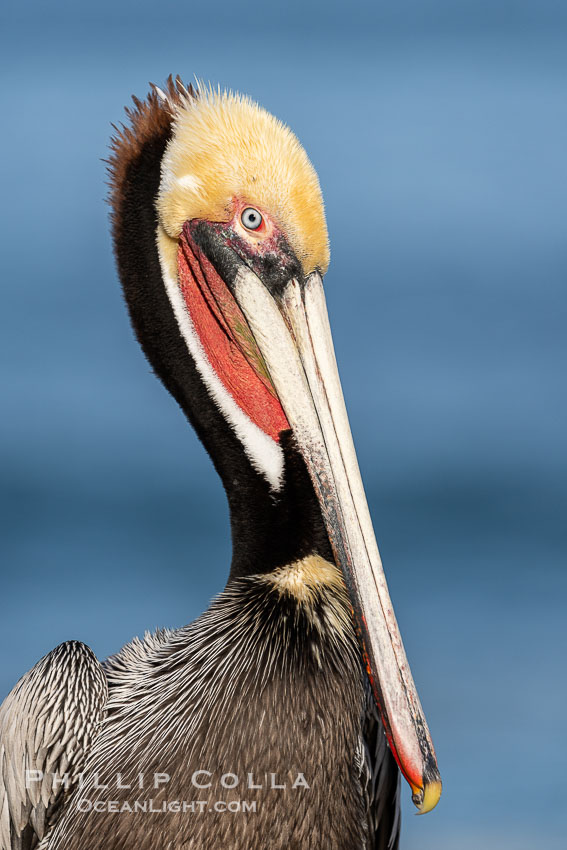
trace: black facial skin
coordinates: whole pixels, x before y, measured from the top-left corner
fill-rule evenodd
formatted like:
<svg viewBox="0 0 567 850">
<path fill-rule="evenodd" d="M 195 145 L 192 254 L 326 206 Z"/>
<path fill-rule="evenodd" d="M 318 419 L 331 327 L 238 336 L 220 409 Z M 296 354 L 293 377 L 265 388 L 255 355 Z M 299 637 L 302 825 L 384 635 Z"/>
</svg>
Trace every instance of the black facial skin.
<svg viewBox="0 0 567 850">
<path fill-rule="evenodd" d="M 304 282 L 304 273 L 300 262 L 283 234 L 277 233 L 262 244 L 252 245 L 233 229 L 230 223 L 193 220 L 185 224 L 184 228 L 203 252 L 232 291 L 237 272 L 242 263 L 246 264 L 260 279 L 271 294 L 277 300 L 288 282 L 294 278 L 303 286 Z"/>
</svg>

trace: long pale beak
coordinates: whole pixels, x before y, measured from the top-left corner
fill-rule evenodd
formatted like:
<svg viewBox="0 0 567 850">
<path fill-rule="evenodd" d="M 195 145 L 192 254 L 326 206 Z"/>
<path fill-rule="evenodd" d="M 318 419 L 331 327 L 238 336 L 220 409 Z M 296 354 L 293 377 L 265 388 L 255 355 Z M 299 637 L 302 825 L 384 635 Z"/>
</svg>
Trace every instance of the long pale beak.
<svg viewBox="0 0 567 850">
<path fill-rule="evenodd" d="M 281 293 L 273 296 L 249 267 L 241 266 L 233 285 L 234 294 L 256 340 L 307 467 L 320 502 L 324 520 L 337 563 L 342 570 L 350 597 L 370 680 L 392 751 L 403 774 L 412 788 L 414 802 L 421 813 L 432 810 L 440 798 L 441 782 L 433 746 L 407 660 L 390 598 L 359 470 L 337 368 L 321 278 L 318 273 L 310 274 L 303 288 L 296 280 L 290 280 Z"/>
</svg>

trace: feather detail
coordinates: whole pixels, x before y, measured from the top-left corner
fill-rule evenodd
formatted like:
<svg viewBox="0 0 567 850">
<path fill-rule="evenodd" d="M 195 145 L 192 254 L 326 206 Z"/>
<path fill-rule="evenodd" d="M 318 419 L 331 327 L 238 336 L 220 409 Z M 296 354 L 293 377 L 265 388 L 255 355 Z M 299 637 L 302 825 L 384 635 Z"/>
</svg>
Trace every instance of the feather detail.
<svg viewBox="0 0 567 850">
<path fill-rule="evenodd" d="M 91 650 L 79 641 L 70 641 L 60 645 L 38 662 L 17 684 L 0 707 L 0 850 L 26 850 L 45 837 L 51 825 L 50 816 L 65 795 L 66 787 L 63 781 L 65 774 L 69 774 L 69 787 L 73 786 L 82 767 L 85 754 L 98 733 L 108 697 L 107 682 L 101 667 Z"/>
</svg>

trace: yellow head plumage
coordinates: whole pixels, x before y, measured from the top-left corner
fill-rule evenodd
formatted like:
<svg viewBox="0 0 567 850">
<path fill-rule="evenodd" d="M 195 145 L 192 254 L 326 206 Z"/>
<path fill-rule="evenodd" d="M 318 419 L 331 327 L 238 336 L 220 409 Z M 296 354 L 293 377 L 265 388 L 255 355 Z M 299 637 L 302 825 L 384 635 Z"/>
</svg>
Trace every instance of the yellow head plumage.
<svg viewBox="0 0 567 850">
<path fill-rule="evenodd" d="M 176 108 L 172 136 L 163 159 L 157 207 L 161 227 L 171 239 L 177 240 L 185 221 L 197 218 L 213 221 L 228 221 L 232 216 L 233 199 L 238 198 L 268 213 L 286 236 L 307 274 L 317 268 L 324 274 L 329 264 L 329 248 L 322 196 L 317 175 L 302 146 L 289 128 L 247 97 L 201 89 L 198 99 L 185 101 Z"/>
</svg>

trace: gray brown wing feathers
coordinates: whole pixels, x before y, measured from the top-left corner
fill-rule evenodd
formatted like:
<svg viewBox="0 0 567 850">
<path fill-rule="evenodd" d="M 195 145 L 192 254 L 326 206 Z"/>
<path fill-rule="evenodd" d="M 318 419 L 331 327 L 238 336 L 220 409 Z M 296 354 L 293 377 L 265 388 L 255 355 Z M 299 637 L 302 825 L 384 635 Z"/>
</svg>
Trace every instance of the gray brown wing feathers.
<svg viewBox="0 0 567 850">
<path fill-rule="evenodd" d="M 38 662 L 17 684 L 0 707 L 0 850 L 31 850 L 47 833 L 67 790 L 76 780 L 103 718 L 108 694 L 107 681 L 101 666 L 89 647 L 77 641 L 69 641 L 58 646 Z"/>
</svg>

